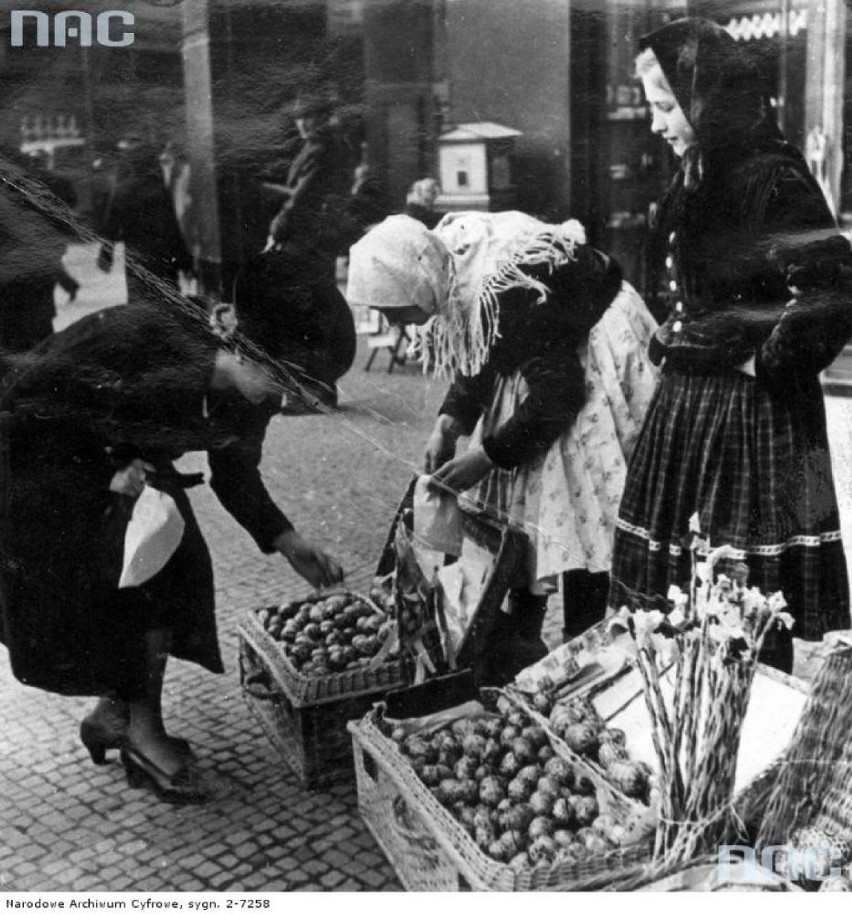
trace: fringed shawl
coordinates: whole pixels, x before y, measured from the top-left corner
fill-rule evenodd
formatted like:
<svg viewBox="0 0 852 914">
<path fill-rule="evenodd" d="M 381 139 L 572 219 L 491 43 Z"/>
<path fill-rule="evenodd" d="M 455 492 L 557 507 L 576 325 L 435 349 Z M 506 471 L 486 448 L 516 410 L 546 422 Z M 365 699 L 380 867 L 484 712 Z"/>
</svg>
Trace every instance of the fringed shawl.
<svg viewBox="0 0 852 914">
<path fill-rule="evenodd" d="M 586 242 L 585 231 L 579 222 L 572 220 L 559 225 L 546 224 L 521 212 L 510 211 L 502 213 L 467 212 L 447 214 L 433 230 L 452 253 L 447 303 L 419 332 L 414 346 L 424 362 L 424 371 L 433 370 L 437 376 L 459 373 L 471 376 L 482 369 L 496 340 L 500 338 L 499 303 L 501 294 L 512 289 L 526 289 L 536 293 L 538 305 L 544 302 L 549 292 L 549 286 L 537 276 L 549 275 L 575 258 L 575 246 Z"/>
</svg>

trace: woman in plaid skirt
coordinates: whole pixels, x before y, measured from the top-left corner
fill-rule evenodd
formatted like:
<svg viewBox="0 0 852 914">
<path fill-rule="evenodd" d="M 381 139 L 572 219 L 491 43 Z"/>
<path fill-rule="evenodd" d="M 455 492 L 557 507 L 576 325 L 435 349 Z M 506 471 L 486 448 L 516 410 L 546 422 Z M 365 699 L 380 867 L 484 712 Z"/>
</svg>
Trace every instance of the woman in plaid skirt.
<svg viewBox="0 0 852 914">
<path fill-rule="evenodd" d="M 793 635 L 813 640 L 829 630 L 849 627 L 849 588 L 827 440 L 825 412 L 818 374 L 836 358 L 852 331 L 850 246 L 839 234 L 824 197 L 799 152 L 786 142 L 770 118 L 743 48 L 713 22 L 692 18 L 675 21 L 643 38 L 636 64 L 653 117 L 651 129 L 669 142 L 682 165 L 659 205 L 649 244 L 649 287 L 668 315 L 651 344 L 651 358 L 662 366 L 661 380 L 631 461 L 617 523 L 610 604 L 665 608 L 669 585 L 687 583 L 690 577 L 689 520 L 697 512 L 701 530 L 712 546 L 730 544 L 750 570 L 750 584 L 767 593 L 782 591 L 796 620 Z M 792 638 L 784 631 L 768 646 L 764 660 L 782 669 L 792 669 Z"/>
</svg>

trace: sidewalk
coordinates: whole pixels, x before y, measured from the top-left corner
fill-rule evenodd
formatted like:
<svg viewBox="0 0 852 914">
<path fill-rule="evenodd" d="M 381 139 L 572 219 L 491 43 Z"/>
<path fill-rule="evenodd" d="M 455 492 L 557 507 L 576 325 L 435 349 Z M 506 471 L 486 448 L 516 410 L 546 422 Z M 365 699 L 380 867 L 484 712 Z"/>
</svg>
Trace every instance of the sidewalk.
<svg viewBox="0 0 852 914">
<path fill-rule="evenodd" d="M 0 885 L 7 890 L 281 890 L 294 889 L 381 890 L 399 888 L 392 871 L 357 815 L 354 783 L 314 794 L 301 790 L 246 709 L 238 689 L 236 626 L 249 606 L 295 598 L 309 591 L 283 561 L 263 556 L 205 488 L 190 493 L 215 561 L 220 636 L 227 672 L 218 678 L 180 661 L 170 664 L 165 699 L 168 729 L 191 740 L 203 770 L 216 780 L 217 800 L 204 806 L 179 809 L 161 803 L 148 791 L 128 789 L 115 753 L 106 768 L 94 767 L 77 738 L 77 727 L 91 702 L 48 695 L 19 685 L 10 675 L 4 651 L 0 660 L 0 723 L 5 737 L 0 759 Z M 392 377 L 360 371 L 366 354 L 359 352 L 359 363 L 343 386 L 343 411 L 339 417 L 312 416 L 274 419 L 266 445 L 265 473 L 270 489 L 301 530 L 341 558 L 354 586 L 369 580 L 394 511 L 416 462 L 441 390 L 411 369 L 398 370 Z M 183 469 L 204 469 L 203 458 L 185 459 Z"/>
<path fill-rule="evenodd" d="M 220 636 L 227 673 L 217 677 L 182 662 L 170 663 L 164 704 L 170 731 L 190 739 L 203 769 L 216 784 L 218 799 L 201 807 L 176 808 L 160 802 L 149 791 L 128 789 L 115 752 L 103 769 L 93 766 L 77 737 L 77 728 L 91 701 L 56 697 L 20 685 L 11 676 L 5 651 L 0 648 L 0 724 L 4 737 L 0 758 L 0 888 L 9 891 L 171 891 L 400 890 L 393 871 L 357 814 L 354 782 L 315 794 L 301 789 L 248 712 L 239 693 L 236 628 L 248 607 L 296 598 L 308 590 L 283 561 L 263 556 L 204 486 L 190 493 L 212 554 L 216 573 Z M 362 343 L 354 368 L 343 380 L 340 415 L 278 418 L 271 424 L 263 466 L 269 489 L 300 530 L 341 558 L 354 588 L 369 581 L 398 501 L 417 465 L 445 385 L 422 376 L 413 364 L 386 374 L 382 356 L 370 374 L 362 371 L 367 355 Z M 830 400 L 829 411 L 845 528 L 852 543 L 852 475 L 849 471 L 852 442 L 852 400 Z M 58 327 L 89 309 L 119 300 L 115 275 L 87 280 L 74 307 L 60 303 Z M 561 626 L 559 602 L 554 600 L 546 628 L 548 641 L 555 646 Z M 206 469 L 203 457 L 184 458 L 181 470 Z M 803 657 L 802 671 L 812 672 L 817 662 Z M 89 262 L 84 252 L 75 252 L 82 270 Z"/>
</svg>

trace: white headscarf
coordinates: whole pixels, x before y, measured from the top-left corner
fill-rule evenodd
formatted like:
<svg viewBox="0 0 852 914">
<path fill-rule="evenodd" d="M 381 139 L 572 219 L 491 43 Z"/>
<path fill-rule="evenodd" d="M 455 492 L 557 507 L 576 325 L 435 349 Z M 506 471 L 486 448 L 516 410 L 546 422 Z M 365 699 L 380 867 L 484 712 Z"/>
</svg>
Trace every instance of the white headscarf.
<svg viewBox="0 0 852 914">
<path fill-rule="evenodd" d="M 443 217 L 433 231 L 451 252 L 453 268 L 447 305 L 424 330 L 429 344 L 421 346 L 428 367 L 433 367 L 437 375 L 450 370 L 472 375 L 482 368 L 495 341 L 499 336 L 499 294 L 510 289 L 523 288 L 537 292 L 537 303 L 543 303 L 549 291 L 546 284 L 528 275 L 522 268 L 526 266 L 543 265 L 551 272 L 574 259 L 575 246 L 586 242 L 585 230 L 576 219 L 559 225 L 547 224 L 517 210 L 498 213 L 476 212 L 450 213 Z"/>
<path fill-rule="evenodd" d="M 346 298 L 350 304 L 389 310 L 415 306 L 428 315 L 434 315 L 449 296 L 450 253 L 441 240 L 427 229 L 420 221 L 406 215 L 395 215 L 387 218 L 365 234 L 350 250 Z"/>
<path fill-rule="evenodd" d="M 431 232 L 416 220 L 403 216 L 391 216 L 364 236 L 350 251 L 350 276 L 347 296 L 351 304 L 365 304 L 383 308 L 415 306 L 434 317 L 418 331 L 415 344 L 427 371 L 431 368 L 437 375 L 459 372 L 472 376 L 482 368 L 499 333 L 499 294 L 512 288 L 525 288 L 536 292 L 538 304 L 544 301 L 549 291 L 546 284 L 524 273 L 523 266 L 543 265 L 551 272 L 574 259 L 575 245 L 586 243 L 585 230 L 575 219 L 560 225 L 547 224 L 516 210 L 500 213 L 466 212 L 447 214 Z"/>
</svg>

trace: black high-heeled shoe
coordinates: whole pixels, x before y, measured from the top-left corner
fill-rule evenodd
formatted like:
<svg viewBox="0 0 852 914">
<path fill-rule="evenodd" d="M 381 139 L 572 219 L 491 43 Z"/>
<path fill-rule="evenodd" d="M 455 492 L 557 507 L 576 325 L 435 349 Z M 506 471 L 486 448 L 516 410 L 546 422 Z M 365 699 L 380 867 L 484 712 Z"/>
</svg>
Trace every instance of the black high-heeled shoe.
<svg viewBox="0 0 852 914">
<path fill-rule="evenodd" d="M 116 733 L 87 718 L 81 722 L 79 731 L 80 739 L 90 755 L 93 763 L 100 766 L 107 764 L 105 752 L 109 749 L 120 749 L 124 739 L 123 733 Z"/>
<path fill-rule="evenodd" d="M 128 786 L 132 788 L 150 787 L 162 801 L 177 805 L 203 803 L 211 797 L 210 790 L 202 784 L 197 774 L 185 763 L 176 773 L 169 775 L 150 759 L 133 746 L 126 744 L 120 749 L 120 757 L 126 773 Z"/>
<path fill-rule="evenodd" d="M 79 733 L 81 741 L 89 753 L 94 764 L 101 766 L 107 764 L 106 751 L 113 749 L 120 750 L 126 740 L 127 722 L 119 723 L 115 720 L 106 722 L 94 712 L 81 721 Z M 191 746 L 184 738 L 169 737 L 176 751 L 188 762 L 195 759 Z"/>
</svg>

